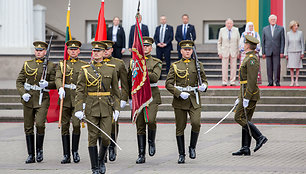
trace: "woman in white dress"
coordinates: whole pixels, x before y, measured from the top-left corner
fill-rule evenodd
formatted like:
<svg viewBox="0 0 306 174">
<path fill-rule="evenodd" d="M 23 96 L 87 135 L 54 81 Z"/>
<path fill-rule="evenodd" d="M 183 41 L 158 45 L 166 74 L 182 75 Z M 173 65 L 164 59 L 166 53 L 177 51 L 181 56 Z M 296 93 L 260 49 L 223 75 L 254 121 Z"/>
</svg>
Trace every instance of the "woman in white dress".
<svg viewBox="0 0 306 174">
<path fill-rule="evenodd" d="M 303 68 L 302 59 L 304 56 L 304 43 L 303 32 L 298 30 L 299 26 L 299 22 L 292 20 L 289 24 L 289 28 L 291 29 L 287 34 L 286 40 L 285 43 L 285 55 L 288 63 L 287 64 L 287 68 L 290 68 L 291 82 L 290 86 L 299 86 L 298 82 L 299 72 L 299 68 Z M 294 83 L 294 69 L 296 69 L 296 76 L 295 85 Z"/>
<path fill-rule="evenodd" d="M 258 44 L 256 49 L 255 50 L 257 54 L 258 60 L 259 60 L 260 53 L 261 47 L 260 41 L 260 37 L 259 33 L 254 30 L 254 26 L 253 22 L 249 22 L 246 24 L 245 31 L 246 32 L 243 32 L 240 39 L 239 50 L 241 54 L 240 62 L 240 66 L 246 55 L 246 52 L 244 51 L 245 35 L 250 35 L 258 39 L 259 40 L 259 44 Z M 258 78 L 258 84 L 261 84 L 261 72 L 259 67 Z"/>
</svg>

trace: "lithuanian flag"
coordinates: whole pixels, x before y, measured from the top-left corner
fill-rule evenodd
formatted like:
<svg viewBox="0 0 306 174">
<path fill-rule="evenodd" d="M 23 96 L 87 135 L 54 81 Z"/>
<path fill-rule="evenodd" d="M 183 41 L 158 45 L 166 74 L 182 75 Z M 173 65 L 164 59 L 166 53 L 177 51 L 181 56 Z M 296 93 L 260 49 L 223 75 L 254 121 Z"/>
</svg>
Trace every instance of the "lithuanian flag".
<svg viewBox="0 0 306 174">
<path fill-rule="evenodd" d="M 66 34 L 65 43 L 68 41 L 72 39 L 71 35 L 70 24 L 70 2 L 69 0 L 68 10 L 67 8 L 66 23 Z M 68 60 L 69 59 L 69 55 L 67 51 L 68 49 L 67 45 L 65 44 L 64 54 L 64 60 Z"/>
<path fill-rule="evenodd" d="M 272 14 L 276 15 L 277 17 L 277 25 L 284 26 L 285 26 L 285 0 L 246 0 L 246 16 L 247 22 L 253 22 L 255 31 L 259 32 L 261 36 L 262 30 L 265 26 L 269 25 L 268 17 Z"/>
</svg>

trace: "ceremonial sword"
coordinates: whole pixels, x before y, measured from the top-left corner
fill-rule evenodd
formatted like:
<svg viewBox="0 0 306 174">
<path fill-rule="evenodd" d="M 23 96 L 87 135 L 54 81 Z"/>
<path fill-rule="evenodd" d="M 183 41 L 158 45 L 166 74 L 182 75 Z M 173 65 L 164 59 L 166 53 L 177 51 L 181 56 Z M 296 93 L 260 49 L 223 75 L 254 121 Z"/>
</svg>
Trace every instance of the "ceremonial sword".
<svg viewBox="0 0 306 174">
<path fill-rule="evenodd" d="M 208 130 L 203 134 L 207 134 L 208 133 L 221 123 L 222 121 L 230 115 L 230 113 L 232 113 L 235 108 L 236 108 L 238 104 L 239 103 L 235 104 L 231 110 L 227 113 L 228 114 L 224 116 L 221 120 Z"/>
<path fill-rule="evenodd" d="M 85 121 L 89 123 L 100 131 L 105 135 L 108 137 L 106 138 L 108 138 L 121 150 L 122 150 L 120 146 L 108 135 L 106 134 L 108 133 L 106 133 L 100 128 L 96 125 L 87 119 L 85 118 L 83 118 Z"/>
</svg>

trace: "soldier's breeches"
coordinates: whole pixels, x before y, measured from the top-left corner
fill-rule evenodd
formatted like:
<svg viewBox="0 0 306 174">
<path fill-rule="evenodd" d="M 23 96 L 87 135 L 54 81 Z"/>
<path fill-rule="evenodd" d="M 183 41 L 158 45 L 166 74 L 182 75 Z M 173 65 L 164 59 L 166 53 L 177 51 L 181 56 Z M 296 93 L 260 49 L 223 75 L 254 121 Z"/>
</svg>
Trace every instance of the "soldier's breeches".
<svg viewBox="0 0 306 174">
<path fill-rule="evenodd" d="M 190 122 L 192 127 L 192 131 L 197 133 L 200 132 L 200 128 L 201 126 L 200 122 L 201 116 L 201 108 L 194 108 L 192 107 L 188 110 L 184 110 L 176 108 L 174 108 L 175 117 L 176 125 L 176 136 L 179 136 L 184 135 L 184 131 L 186 127 L 187 121 L 187 113 L 189 114 L 190 118 Z"/>
<path fill-rule="evenodd" d="M 116 133 L 118 136 L 119 127 L 118 120 L 115 122 L 112 118 L 112 129 L 111 133 L 114 134 Z M 116 131 L 115 129 L 116 127 Z"/>
<path fill-rule="evenodd" d="M 145 119 L 146 115 L 145 116 L 144 108 L 138 116 L 136 121 L 137 133 L 139 135 L 147 134 L 146 133 L 146 124 L 148 124 L 148 128 L 151 130 L 156 130 L 156 119 L 158 108 L 158 104 L 150 104 L 147 109 L 149 118 L 148 122 L 146 123 Z"/>
<path fill-rule="evenodd" d="M 36 131 L 39 134 L 44 134 L 45 132 L 45 123 L 48 109 L 49 105 L 49 102 L 46 101 L 45 103 L 43 100 L 42 105 L 40 108 L 32 108 L 25 106 L 23 107 L 24 115 L 24 130 L 26 135 L 30 135 L 34 134 L 34 123 L 35 121 Z"/>
<path fill-rule="evenodd" d="M 103 146 L 108 146 L 110 143 L 110 141 L 108 137 L 101 132 L 97 128 L 93 126 L 89 123 L 87 123 L 88 131 L 88 147 L 95 146 L 97 145 L 97 140 L 100 135 L 101 137 Z M 112 117 L 111 116 L 105 117 L 97 117 L 87 116 L 87 119 L 102 129 L 107 135 L 111 136 L 112 121 Z"/>
<path fill-rule="evenodd" d="M 247 124 L 245 115 L 243 105 L 243 103 L 241 99 L 237 107 L 234 119 L 235 119 L 235 121 L 243 127 L 245 127 Z M 246 112 L 248 119 L 248 121 L 251 121 L 252 117 L 256 107 L 256 102 L 258 101 L 254 101 L 250 100 L 249 102 L 249 106 L 246 108 Z"/>
<path fill-rule="evenodd" d="M 72 122 L 73 130 L 72 134 L 79 135 L 80 133 L 80 120 L 74 116 L 74 108 L 63 107 L 62 116 L 62 126 L 61 131 L 62 135 L 69 135 L 70 133 L 69 134 L 70 121 Z"/>
</svg>

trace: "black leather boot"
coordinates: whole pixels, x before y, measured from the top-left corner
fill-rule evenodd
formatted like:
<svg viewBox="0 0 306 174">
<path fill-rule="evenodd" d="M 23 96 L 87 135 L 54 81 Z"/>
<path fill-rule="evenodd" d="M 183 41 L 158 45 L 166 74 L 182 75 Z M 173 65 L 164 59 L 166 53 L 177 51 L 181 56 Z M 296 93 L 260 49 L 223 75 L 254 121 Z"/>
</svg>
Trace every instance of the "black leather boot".
<svg viewBox="0 0 306 174">
<path fill-rule="evenodd" d="M 178 164 L 186 163 L 185 162 L 185 150 L 184 139 L 184 135 L 180 135 L 182 136 L 176 136 L 178 148 L 179 155 Z"/>
<path fill-rule="evenodd" d="M 43 161 L 43 148 L 44 134 L 36 134 L 36 161 L 39 162 Z"/>
<path fill-rule="evenodd" d="M 109 148 L 109 160 L 111 161 L 115 161 L 116 159 L 116 157 L 115 144 L 111 141 Z M 116 140 L 115 134 L 111 133 L 111 137 L 115 142 Z"/>
<path fill-rule="evenodd" d="M 261 148 L 263 144 L 264 144 L 269 140 L 264 136 L 263 136 L 261 132 L 258 129 L 252 122 L 248 122 L 252 133 L 253 138 L 256 140 L 256 145 L 254 149 L 254 153 L 255 152 Z"/>
<path fill-rule="evenodd" d="M 148 140 L 149 150 L 149 154 L 150 156 L 154 156 L 156 151 L 155 143 L 156 131 L 157 130 L 154 130 L 148 129 Z"/>
<path fill-rule="evenodd" d="M 89 153 L 91 164 L 92 174 L 99 174 L 98 158 L 98 153 L 97 146 L 90 146 L 92 147 L 88 147 Z"/>
<path fill-rule="evenodd" d="M 61 164 L 71 163 L 70 154 L 70 135 L 62 135 L 62 141 L 64 156 L 63 161 L 62 159 Z"/>
<path fill-rule="evenodd" d="M 191 159 L 195 159 L 196 157 L 196 152 L 195 150 L 199 134 L 200 133 L 198 133 L 191 131 L 190 145 L 189 148 L 189 156 Z"/>
<path fill-rule="evenodd" d="M 107 146 L 103 146 L 102 143 L 100 147 L 99 157 L 100 161 L 99 159 L 99 170 L 100 174 L 105 174 L 106 172 L 106 168 L 104 159 L 106 155 L 107 151 L 108 146 L 107 148 Z"/>
<path fill-rule="evenodd" d="M 34 148 L 35 150 L 34 145 L 34 135 L 26 135 L 26 142 L 27 146 L 28 156 L 25 162 L 25 163 L 29 164 L 27 163 L 35 163 L 35 152 Z"/>
<path fill-rule="evenodd" d="M 72 154 L 74 163 L 78 163 L 80 161 L 80 157 L 78 153 L 78 149 L 79 145 L 80 135 L 72 134 Z"/>
<path fill-rule="evenodd" d="M 248 129 L 247 127 L 243 127 L 242 130 L 242 144 L 241 149 L 236 152 L 232 153 L 233 156 L 240 156 L 244 155 L 245 156 L 249 156 L 251 155 L 250 148 L 251 138 L 249 134 Z"/>
<path fill-rule="evenodd" d="M 136 161 L 137 164 L 145 163 L 145 152 L 146 140 L 146 136 L 145 134 L 143 135 L 137 135 L 138 147 L 138 154 L 139 152 L 138 159 Z"/>
<path fill-rule="evenodd" d="M 102 145 L 102 139 L 99 135 L 98 139 L 99 147 Z M 107 163 L 107 155 L 106 153 L 104 160 L 105 163 Z M 99 162 L 100 160 L 98 156 Z M 100 150 L 99 149 L 99 151 L 100 151 Z"/>
</svg>

